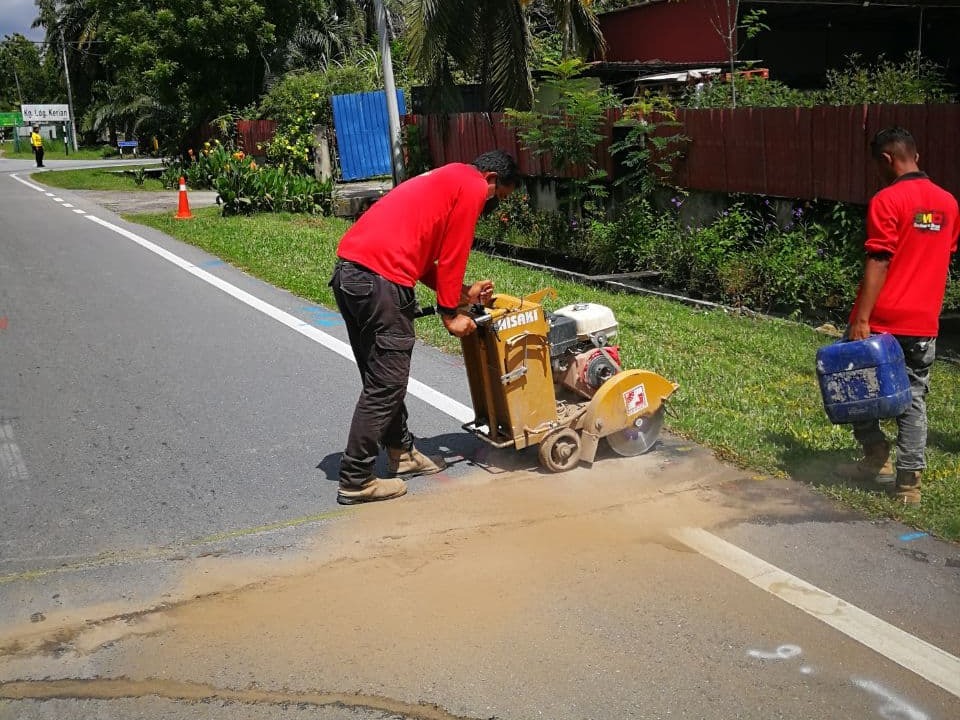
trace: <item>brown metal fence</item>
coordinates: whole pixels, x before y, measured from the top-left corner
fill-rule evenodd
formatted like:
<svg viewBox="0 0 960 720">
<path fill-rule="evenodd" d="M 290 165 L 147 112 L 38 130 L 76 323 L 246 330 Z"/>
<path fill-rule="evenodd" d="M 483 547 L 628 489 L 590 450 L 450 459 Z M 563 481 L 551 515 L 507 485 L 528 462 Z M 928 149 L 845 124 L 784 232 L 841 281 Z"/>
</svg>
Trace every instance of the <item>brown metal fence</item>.
<svg viewBox="0 0 960 720">
<path fill-rule="evenodd" d="M 869 141 L 877 131 L 891 125 L 901 125 L 915 134 L 920 147 L 922 168 L 939 184 L 960 197 L 960 105 L 868 105 L 858 106 L 802 108 L 753 108 L 680 111 L 678 118 L 682 124 L 680 131 L 689 139 L 683 158 L 677 163 L 675 180 L 681 187 L 708 191 L 737 192 L 806 199 L 827 199 L 864 204 L 880 185 L 869 157 Z M 406 116 L 405 123 L 419 127 L 435 166 L 450 162 L 468 162 L 484 151 L 499 148 L 513 153 L 524 175 L 547 177 L 553 175 L 548 157 L 538 157 L 523 149 L 514 131 L 505 122 L 502 113 L 473 113 L 444 116 Z M 611 115 L 605 126 L 605 140 L 596 152 L 597 163 L 613 176 L 617 168 L 609 150 L 616 115 Z M 575 168 L 565 176 L 579 174 Z"/>
<path fill-rule="evenodd" d="M 258 148 L 273 139 L 278 123 L 273 120 L 238 120 L 237 125 L 237 145 L 249 155 L 260 155 L 264 153 L 264 149 Z M 203 143 L 216 139 L 225 140 L 217 128 L 210 124 L 203 124 L 187 142 L 187 146 L 199 149 Z"/>
<path fill-rule="evenodd" d="M 430 159 L 435 166 L 453 162 L 470 162 L 480 154 L 493 149 L 501 149 L 510 153 L 517 159 L 520 172 L 527 177 L 574 177 L 582 174 L 583 168 L 570 168 L 560 173 L 554 172 L 549 154 L 537 155 L 524 149 L 515 131 L 508 124 L 503 113 L 464 113 L 447 115 L 409 115 L 404 118 L 405 125 L 417 127 L 429 150 Z M 609 151 L 614 123 L 620 116 L 611 112 L 603 130 L 604 139 L 594 154 L 600 166 L 612 174 L 614 162 Z"/>
<path fill-rule="evenodd" d="M 273 120 L 242 120 L 237 122 L 238 141 L 241 147 L 249 154 L 262 154 L 265 149 L 265 145 L 273 139 L 278 123 Z"/>
</svg>

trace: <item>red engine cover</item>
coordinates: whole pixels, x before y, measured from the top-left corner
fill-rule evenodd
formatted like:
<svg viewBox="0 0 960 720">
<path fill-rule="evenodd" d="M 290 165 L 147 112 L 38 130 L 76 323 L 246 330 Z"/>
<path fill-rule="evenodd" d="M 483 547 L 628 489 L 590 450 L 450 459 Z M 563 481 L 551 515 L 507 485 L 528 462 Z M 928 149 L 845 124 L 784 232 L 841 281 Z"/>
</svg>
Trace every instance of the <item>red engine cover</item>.
<svg viewBox="0 0 960 720">
<path fill-rule="evenodd" d="M 586 398 L 591 398 L 606 378 L 620 370 L 619 346 L 607 346 L 602 348 L 594 348 L 579 354 L 575 357 L 566 370 L 558 380 L 566 388 Z"/>
</svg>

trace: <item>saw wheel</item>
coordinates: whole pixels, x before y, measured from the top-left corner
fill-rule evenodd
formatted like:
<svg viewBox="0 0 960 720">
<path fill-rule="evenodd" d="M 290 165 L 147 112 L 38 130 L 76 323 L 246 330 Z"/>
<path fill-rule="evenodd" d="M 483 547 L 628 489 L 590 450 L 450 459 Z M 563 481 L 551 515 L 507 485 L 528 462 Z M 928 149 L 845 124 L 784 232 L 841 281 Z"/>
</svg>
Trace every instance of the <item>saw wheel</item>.
<svg viewBox="0 0 960 720">
<path fill-rule="evenodd" d="M 571 428 L 564 428 L 550 434 L 542 440 L 539 446 L 538 454 L 541 465 L 546 469 L 552 472 L 563 472 L 575 468 L 579 461 L 581 452 L 581 442 L 579 433 Z"/>
<path fill-rule="evenodd" d="M 651 449 L 657 441 L 664 422 L 665 409 L 662 404 L 655 412 L 639 419 L 629 427 L 606 436 L 607 443 L 616 454 L 626 457 L 631 457 L 643 454 Z"/>
</svg>

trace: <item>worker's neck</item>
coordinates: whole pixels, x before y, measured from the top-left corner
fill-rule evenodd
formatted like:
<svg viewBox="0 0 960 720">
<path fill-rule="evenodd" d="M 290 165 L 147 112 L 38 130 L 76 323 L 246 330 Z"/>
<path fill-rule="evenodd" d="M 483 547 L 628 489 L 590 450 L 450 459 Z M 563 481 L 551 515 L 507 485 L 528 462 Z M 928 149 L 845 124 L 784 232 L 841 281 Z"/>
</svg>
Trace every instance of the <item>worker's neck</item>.
<svg viewBox="0 0 960 720">
<path fill-rule="evenodd" d="M 905 175 L 911 174 L 920 173 L 921 171 L 917 163 L 911 160 L 912 161 L 899 161 L 894 164 L 895 177 L 899 178 Z"/>
</svg>

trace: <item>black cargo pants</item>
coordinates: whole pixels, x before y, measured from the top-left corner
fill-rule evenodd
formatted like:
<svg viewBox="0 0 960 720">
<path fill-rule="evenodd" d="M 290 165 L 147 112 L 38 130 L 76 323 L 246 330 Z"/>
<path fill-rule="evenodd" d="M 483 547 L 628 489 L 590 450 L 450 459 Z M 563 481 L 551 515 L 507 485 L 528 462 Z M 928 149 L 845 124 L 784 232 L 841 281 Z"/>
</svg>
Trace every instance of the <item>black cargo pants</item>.
<svg viewBox="0 0 960 720">
<path fill-rule="evenodd" d="M 339 260 L 330 283 L 339 309 L 343 317 L 362 380 L 362 390 L 354 411 L 346 448 L 341 460 L 340 482 L 359 486 L 374 477 L 374 466 L 380 447 L 410 449 L 414 440 L 407 427 L 407 410 L 404 402 L 409 376 L 412 351 L 415 341 L 413 323 L 416 307 L 415 289 L 400 286 L 357 264 Z"/>
</svg>

